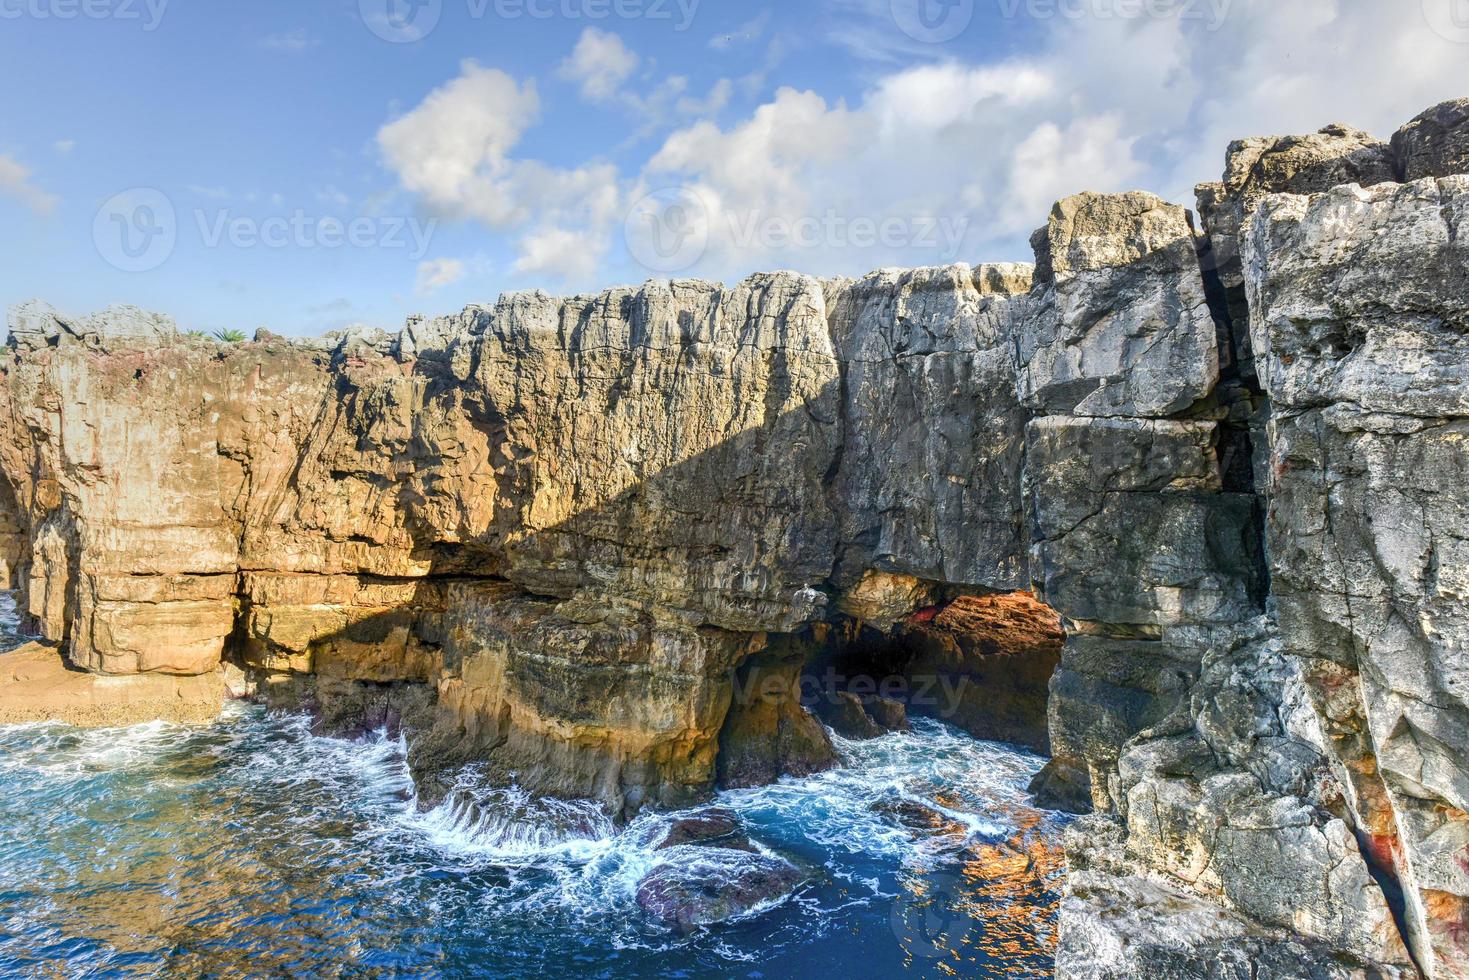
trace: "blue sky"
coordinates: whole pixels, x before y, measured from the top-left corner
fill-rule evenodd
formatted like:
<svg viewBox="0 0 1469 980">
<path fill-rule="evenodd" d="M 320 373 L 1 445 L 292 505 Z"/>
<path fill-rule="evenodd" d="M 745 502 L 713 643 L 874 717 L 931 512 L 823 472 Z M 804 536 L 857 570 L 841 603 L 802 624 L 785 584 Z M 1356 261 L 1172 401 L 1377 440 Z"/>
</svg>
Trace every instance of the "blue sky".
<svg viewBox="0 0 1469 980">
<path fill-rule="evenodd" d="M 0 124 L 0 304 L 37 297 L 77 314 L 122 301 L 172 314 L 185 326 L 314 334 L 355 321 L 394 327 L 410 312 L 442 313 L 523 287 L 570 293 L 676 274 L 732 280 L 769 267 L 854 276 L 880 266 L 1029 259 L 1027 237 L 1056 197 L 1079 190 L 1149 189 L 1187 205 L 1193 183 L 1217 177 L 1229 139 L 1348 122 L 1385 136 L 1421 108 L 1469 92 L 1469 0 L 792 0 L 770 4 L 685 0 L 0 0 L 0 61 L 8 71 Z"/>
</svg>

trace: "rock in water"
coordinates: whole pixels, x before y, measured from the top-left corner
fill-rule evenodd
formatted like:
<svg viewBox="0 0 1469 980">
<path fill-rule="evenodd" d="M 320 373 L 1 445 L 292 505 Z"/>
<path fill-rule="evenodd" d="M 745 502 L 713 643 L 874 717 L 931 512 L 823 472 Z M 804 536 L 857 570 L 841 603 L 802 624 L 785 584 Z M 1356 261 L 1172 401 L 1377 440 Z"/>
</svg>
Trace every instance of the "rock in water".
<svg viewBox="0 0 1469 980">
<path fill-rule="evenodd" d="M 863 706 L 867 714 L 883 733 L 907 731 L 911 730 L 905 705 L 901 702 L 894 699 L 880 696 L 872 696 L 863 699 Z"/>
<path fill-rule="evenodd" d="M 791 897 L 812 876 L 784 859 L 730 850 L 690 847 L 670 848 L 670 856 L 641 880 L 637 890 L 637 904 L 656 921 L 682 932 L 737 919 L 777 905 Z"/>
<path fill-rule="evenodd" d="M 703 810 L 674 820 L 661 840 L 653 849 L 658 850 L 684 845 L 695 845 L 727 848 L 753 852 L 757 850 L 745 834 L 742 822 L 733 810 L 716 807 Z"/>
<path fill-rule="evenodd" d="M 849 692 L 839 691 L 823 696 L 817 710 L 820 717 L 838 734 L 846 738 L 862 740 L 876 738 L 884 733 L 884 729 L 873 719 L 858 696 Z"/>
</svg>

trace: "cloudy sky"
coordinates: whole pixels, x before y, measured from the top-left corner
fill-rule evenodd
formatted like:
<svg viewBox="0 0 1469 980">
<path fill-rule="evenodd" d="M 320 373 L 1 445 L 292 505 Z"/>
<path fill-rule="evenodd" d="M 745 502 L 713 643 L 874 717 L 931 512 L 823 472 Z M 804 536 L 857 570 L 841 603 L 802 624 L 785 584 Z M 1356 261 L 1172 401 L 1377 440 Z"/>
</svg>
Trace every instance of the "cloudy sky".
<svg viewBox="0 0 1469 980">
<path fill-rule="evenodd" d="M 566 293 L 683 274 L 730 280 L 767 268 L 856 276 L 878 266 L 1030 259 L 1027 238 L 1059 195 L 1140 188 L 1189 204 L 1194 183 L 1218 176 L 1229 139 L 1310 130 L 1341 120 L 1386 136 L 1422 108 L 1469 92 L 1469 0 L 782 0 L 304 0 L 0 0 L 0 56 L 8 79 L 0 116 L 0 305 L 37 297 L 76 314 L 121 301 L 171 313 L 189 327 L 317 333 L 354 321 L 394 327 L 410 312 L 440 313 L 526 287 Z"/>
</svg>

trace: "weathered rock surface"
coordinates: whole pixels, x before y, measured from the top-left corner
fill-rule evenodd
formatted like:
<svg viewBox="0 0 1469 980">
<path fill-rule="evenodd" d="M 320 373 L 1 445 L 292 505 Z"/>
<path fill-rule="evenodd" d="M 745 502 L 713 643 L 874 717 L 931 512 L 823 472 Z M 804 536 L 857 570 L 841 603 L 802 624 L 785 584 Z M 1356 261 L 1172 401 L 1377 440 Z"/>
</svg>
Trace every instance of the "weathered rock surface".
<svg viewBox="0 0 1469 980">
<path fill-rule="evenodd" d="M 719 807 L 711 807 L 674 820 L 663 837 L 655 847 L 654 851 L 682 845 L 695 845 L 727 848 L 751 852 L 757 851 L 744 832 L 742 823 L 734 811 Z"/>
<path fill-rule="evenodd" d="M 90 728 L 127 726 L 146 718 L 181 724 L 204 724 L 218 719 L 226 696 L 226 686 L 220 670 L 189 677 L 156 676 L 106 677 L 67 668 L 53 647 L 32 643 L 0 655 L 0 725 L 16 725 L 50 721 Z"/>
<path fill-rule="evenodd" d="M 1187 211 L 1149 194 L 1100 195 L 1087 192 L 1057 203 L 1047 226 L 1034 237 L 1037 264 L 1036 281 L 1017 340 L 1020 391 L 1025 404 L 1041 414 L 1068 414 L 1087 417 L 1164 417 L 1183 410 L 1210 393 L 1217 381 L 1219 366 L 1215 330 L 1199 271 L 1194 234 Z"/>
<path fill-rule="evenodd" d="M 781 858 L 736 850 L 683 845 L 664 852 L 671 855 L 644 877 L 638 886 L 636 900 L 639 907 L 663 925 L 684 933 L 747 916 L 787 900 L 812 875 Z"/>
<path fill-rule="evenodd" d="M 1442 177 L 1469 172 L 1469 99 L 1458 99 L 1439 104 L 1416 117 L 1394 135 L 1391 144 L 1398 172 L 1398 180 L 1412 182 L 1428 177 Z"/>
<path fill-rule="evenodd" d="M 1254 379 L 1254 358 L 1249 335 L 1249 319 L 1239 241 L 1244 222 L 1264 197 L 1274 193 L 1312 194 L 1351 182 L 1366 186 L 1397 180 L 1398 174 L 1391 147 L 1365 132 L 1336 123 L 1310 135 L 1244 139 L 1230 144 L 1222 181 L 1202 184 L 1196 189 L 1199 213 L 1206 235 L 1202 256 L 1206 274 L 1216 276 L 1224 293 L 1226 322 L 1220 327 L 1226 361 L 1247 379 Z"/>
<path fill-rule="evenodd" d="M 842 548 L 837 584 L 845 590 L 874 570 L 938 582 L 1008 590 L 1026 587 L 1025 538 L 1015 503 L 1019 500 L 1025 416 L 1016 393 L 1013 348 L 1020 300 L 1031 287 L 1031 267 L 1004 265 L 876 273 L 858 282 L 827 283 L 827 306 L 834 351 L 842 363 L 842 450 L 832 489 L 840 506 Z"/>
<path fill-rule="evenodd" d="M 1384 872 L 1399 882 L 1407 898 L 1406 924 L 1424 966 L 1440 977 L 1468 972 L 1469 877 L 1464 871 L 1469 829 L 1469 755 L 1465 751 L 1469 722 L 1461 691 L 1469 642 L 1469 506 L 1461 490 L 1469 476 L 1469 373 L 1469 238 L 1469 175 L 1364 189 L 1348 185 L 1314 197 L 1274 197 L 1261 204 L 1245 239 L 1253 331 L 1275 410 L 1271 426 L 1270 549 L 1281 644 L 1300 663 L 1307 688 L 1333 744 L 1333 769 L 1342 784 L 1346 816 L 1367 835 Z"/>
</svg>

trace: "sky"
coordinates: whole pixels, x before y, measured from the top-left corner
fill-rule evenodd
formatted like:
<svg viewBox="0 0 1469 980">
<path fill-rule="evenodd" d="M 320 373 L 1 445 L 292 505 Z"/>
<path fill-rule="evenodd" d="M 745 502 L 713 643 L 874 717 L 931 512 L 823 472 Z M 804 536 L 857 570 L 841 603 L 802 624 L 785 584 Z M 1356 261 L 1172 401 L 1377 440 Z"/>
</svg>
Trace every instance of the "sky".
<svg viewBox="0 0 1469 980">
<path fill-rule="evenodd" d="M 1229 140 L 1349 123 L 1385 137 L 1425 107 L 1469 93 L 1469 0 L 653 0 L 0 0 L 0 229 L 0 306 L 37 298 L 75 315 L 122 302 L 173 315 L 184 328 L 314 335 L 358 322 L 395 329 L 411 313 L 442 314 L 522 288 L 567 294 L 684 275 L 732 282 L 764 269 L 856 277 L 878 267 L 1031 260 L 1028 238 L 1057 198 L 1080 191 L 1148 190 L 1190 206 L 1194 184 L 1219 177 Z"/>
</svg>

